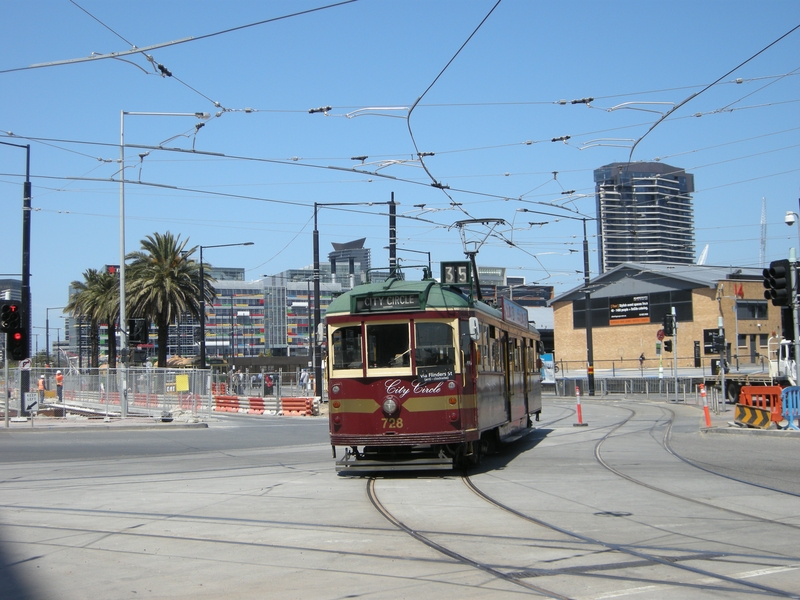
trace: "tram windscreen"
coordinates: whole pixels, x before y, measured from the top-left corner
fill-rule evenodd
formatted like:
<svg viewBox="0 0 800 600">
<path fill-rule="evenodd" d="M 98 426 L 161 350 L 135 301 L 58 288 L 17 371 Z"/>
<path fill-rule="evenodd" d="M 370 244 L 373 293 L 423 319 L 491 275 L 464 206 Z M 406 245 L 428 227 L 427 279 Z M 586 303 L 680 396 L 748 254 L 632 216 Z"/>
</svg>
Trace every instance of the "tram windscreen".
<svg viewBox="0 0 800 600">
<path fill-rule="evenodd" d="M 367 325 L 367 359 L 369 368 L 387 368 L 408 367 L 410 362 L 409 328 L 407 322 L 397 324 L 381 324 Z"/>
<path fill-rule="evenodd" d="M 433 323 L 417 322 L 415 331 L 416 337 L 415 359 L 418 367 L 422 366 L 455 365 L 455 349 L 453 343 L 453 329 L 448 323 Z"/>
<path fill-rule="evenodd" d="M 332 336 L 333 356 L 333 369 L 362 369 L 362 334 L 361 325 L 353 326 L 342 327 L 334 331 Z"/>
</svg>

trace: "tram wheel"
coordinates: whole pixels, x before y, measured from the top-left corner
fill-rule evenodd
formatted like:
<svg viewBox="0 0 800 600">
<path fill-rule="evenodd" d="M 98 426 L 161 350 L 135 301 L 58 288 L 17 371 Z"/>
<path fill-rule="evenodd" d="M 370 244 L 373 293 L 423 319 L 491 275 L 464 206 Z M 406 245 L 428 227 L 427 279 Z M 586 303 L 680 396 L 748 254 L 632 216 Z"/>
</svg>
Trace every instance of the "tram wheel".
<svg viewBox="0 0 800 600">
<path fill-rule="evenodd" d="M 481 441 L 475 442 L 467 442 L 460 445 L 454 457 L 454 468 L 459 469 L 469 469 L 479 466 L 481 462 L 483 454 L 483 445 Z"/>
</svg>

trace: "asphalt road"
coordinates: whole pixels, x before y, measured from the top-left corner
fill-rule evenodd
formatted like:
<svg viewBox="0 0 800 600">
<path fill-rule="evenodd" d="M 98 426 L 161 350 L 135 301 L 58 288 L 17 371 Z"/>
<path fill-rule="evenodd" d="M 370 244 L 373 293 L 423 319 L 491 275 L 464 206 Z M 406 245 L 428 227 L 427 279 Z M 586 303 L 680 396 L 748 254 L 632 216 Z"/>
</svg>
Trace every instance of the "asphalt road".
<svg viewBox="0 0 800 600">
<path fill-rule="evenodd" d="M 369 478 L 336 475 L 328 443 L 326 419 L 231 415 L 210 422 L 207 429 L 0 431 L 0 592 L 3 598 L 320 598 L 518 598 L 523 596 L 584 599 L 797 597 L 800 586 L 800 437 L 701 434 L 702 414 L 696 407 L 615 399 L 582 400 L 586 427 L 575 427 L 574 401 L 548 398 L 539 430 L 485 462 L 466 479 L 457 473 L 422 473 Z"/>
</svg>

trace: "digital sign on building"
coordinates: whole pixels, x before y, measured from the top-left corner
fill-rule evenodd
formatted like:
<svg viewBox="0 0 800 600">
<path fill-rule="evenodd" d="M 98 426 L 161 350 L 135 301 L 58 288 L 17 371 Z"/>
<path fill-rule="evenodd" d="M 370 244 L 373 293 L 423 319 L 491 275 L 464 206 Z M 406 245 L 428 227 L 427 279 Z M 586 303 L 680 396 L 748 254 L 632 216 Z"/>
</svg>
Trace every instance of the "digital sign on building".
<svg viewBox="0 0 800 600">
<path fill-rule="evenodd" d="M 631 296 L 613 297 L 609 299 L 609 326 L 619 325 L 642 324 L 650 323 L 650 308 L 648 295 Z"/>
</svg>

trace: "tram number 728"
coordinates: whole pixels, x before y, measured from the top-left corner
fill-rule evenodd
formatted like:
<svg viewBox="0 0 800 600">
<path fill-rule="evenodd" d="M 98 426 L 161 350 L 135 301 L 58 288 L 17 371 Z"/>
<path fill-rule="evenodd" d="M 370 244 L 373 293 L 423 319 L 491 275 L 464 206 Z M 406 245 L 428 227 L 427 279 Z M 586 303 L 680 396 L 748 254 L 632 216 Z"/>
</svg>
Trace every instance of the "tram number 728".
<svg viewBox="0 0 800 600">
<path fill-rule="evenodd" d="M 403 418 L 382 418 L 383 426 L 384 429 L 399 429 L 403 428 Z"/>
</svg>

